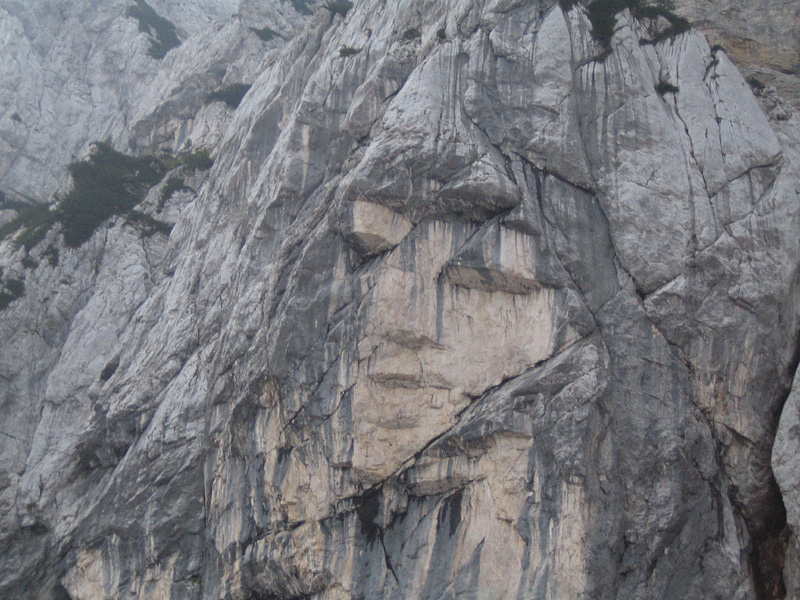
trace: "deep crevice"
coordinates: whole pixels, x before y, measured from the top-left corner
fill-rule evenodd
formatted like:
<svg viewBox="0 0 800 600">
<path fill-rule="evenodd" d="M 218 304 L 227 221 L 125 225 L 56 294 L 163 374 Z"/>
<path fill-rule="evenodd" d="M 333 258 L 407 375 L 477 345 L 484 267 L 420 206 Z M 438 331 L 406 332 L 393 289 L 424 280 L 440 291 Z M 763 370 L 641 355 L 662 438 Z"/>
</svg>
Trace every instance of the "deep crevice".
<svg viewBox="0 0 800 600">
<path fill-rule="evenodd" d="M 781 600 L 787 597 L 783 573 L 786 555 L 791 533 L 787 521 L 787 514 L 781 491 L 777 484 L 770 464 L 769 501 L 759 515 L 764 526 L 755 531 L 751 531 L 753 545 L 750 556 L 757 600 Z M 788 385 L 780 397 L 773 415 L 772 431 L 776 432 L 786 403 L 792 390 L 792 386 L 800 361 L 800 331 L 795 336 L 794 349 L 787 370 Z"/>
<path fill-rule="evenodd" d="M 66 589 L 61 583 L 57 583 L 54 587 L 53 592 L 53 600 L 73 600 L 72 597 Z"/>
<path fill-rule="evenodd" d="M 788 546 L 790 533 L 787 524 L 786 510 L 783 502 L 781 493 L 773 476 L 770 482 L 770 496 L 771 500 L 766 510 L 767 514 L 762 515 L 763 520 L 768 526 L 758 532 L 751 531 L 752 539 L 752 547 L 750 555 L 750 560 L 757 600 L 781 600 L 786 598 L 786 590 L 783 578 L 783 573 L 786 551 Z"/>
</svg>

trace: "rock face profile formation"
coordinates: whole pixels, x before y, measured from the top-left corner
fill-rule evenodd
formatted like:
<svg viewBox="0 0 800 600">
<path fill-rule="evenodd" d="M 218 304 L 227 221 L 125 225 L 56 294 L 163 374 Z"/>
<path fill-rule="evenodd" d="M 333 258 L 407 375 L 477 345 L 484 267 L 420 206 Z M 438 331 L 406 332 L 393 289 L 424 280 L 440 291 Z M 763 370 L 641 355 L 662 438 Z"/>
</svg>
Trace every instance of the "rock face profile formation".
<svg viewBox="0 0 800 600">
<path fill-rule="evenodd" d="M 790 94 L 800 66 L 798 5 L 780 0 L 647 2 L 634 0 L 262 0 L 183 2 L 131 0 L 0 0 L 0 598 L 52 600 L 675 600 L 764 600 L 800 598 L 800 343 L 800 103 Z"/>
</svg>

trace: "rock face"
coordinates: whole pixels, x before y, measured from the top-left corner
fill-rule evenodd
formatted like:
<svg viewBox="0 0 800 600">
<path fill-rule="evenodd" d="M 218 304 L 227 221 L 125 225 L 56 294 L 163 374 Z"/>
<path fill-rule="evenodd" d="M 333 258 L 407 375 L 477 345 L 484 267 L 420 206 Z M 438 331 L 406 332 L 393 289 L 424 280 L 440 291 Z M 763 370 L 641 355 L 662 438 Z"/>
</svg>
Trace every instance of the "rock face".
<svg viewBox="0 0 800 600">
<path fill-rule="evenodd" d="M 258 63 L 250 45 L 263 43 L 237 19 L 184 42 L 142 90 L 172 90 L 167 101 L 116 113 L 131 116 L 111 138 L 136 151 L 155 143 L 216 145 L 211 171 L 183 171 L 185 189 L 165 195 L 166 177 L 136 209 L 174 226 L 168 236 L 118 215 L 78 248 L 65 246 L 58 224 L 28 248 L 8 236 L 0 247 L 4 290 L 25 289 L 0 312 L 0 595 L 17 598 L 290 599 L 759 599 L 791 597 L 800 579 L 797 390 L 793 391 L 800 327 L 800 118 L 791 110 L 778 120 L 765 96 L 757 98 L 724 51 L 711 47 L 699 31 L 660 36 L 669 23 L 621 10 L 608 48 L 596 39 L 584 5 L 550 0 L 362 0 L 349 10 L 308 10 L 305 2 L 254 3 L 293 24 L 293 40 Z M 199 78 L 228 60 L 255 79 L 237 110 L 199 106 Z"/>
<path fill-rule="evenodd" d="M 179 149 L 187 140 L 204 145 L 215 145 L 221 133 L 214 125 L 226 117 L 217 105 L 203 108 L 206 95 L 218 87 L 243 81 L 249 83 L 270 62 L 268 50 L 279 46 L 297 32 L 307 17 L 278 1 L 256 10 L 251 6 L 262 3 L 214 0 L 203 2 L 138 2 L 175 27 L 179 44 L 158 60 L 149 53 L 159 35 L 128 14 L 134 0 L 92 0 L 84 3 L 67 0 L 1 0 L 0 5 L 0 53 L 4 58 L 0 67 L 0 191 L 43 202 L 66 181 L 66 164 L 85 153 L 90 142 L 109 138 L 119 149 Z M 267 27 L 276 33 L 273 39 L 262 41 L 251 29 Z"/>
<path fill-rule="evenodd" d="M 726 52 L 748 78 L 762 85 L 776 88 L 782 100 L 793 106 L 795 110 L 800 109 L 800 31 L 796 26 L 800 18 L 800 4 L 793 2 L 775 2 L 771 0 L 715 0 L 711 2 L 699 0 L 676 0 L 676 9 L 706 34 L 711 44 L 721 44 Z M 771 95 L 768 90 L 758 88 L 754 91 L 760 95 Z"/>
<path fill-rule="evenodd" d="M 713 2 L 704 2 L 696 0 L 677 0 L 677 9 L 708 33 L 713 43 L 722 43 L 736 63 L 763 65 L 782 72 L 798 74 L 800 70 L 800 33 L 795 26 L 800 15 L 800 6 L 792 2 L 772 2 L 768 0 L 717 0 Z"/>
</svg>

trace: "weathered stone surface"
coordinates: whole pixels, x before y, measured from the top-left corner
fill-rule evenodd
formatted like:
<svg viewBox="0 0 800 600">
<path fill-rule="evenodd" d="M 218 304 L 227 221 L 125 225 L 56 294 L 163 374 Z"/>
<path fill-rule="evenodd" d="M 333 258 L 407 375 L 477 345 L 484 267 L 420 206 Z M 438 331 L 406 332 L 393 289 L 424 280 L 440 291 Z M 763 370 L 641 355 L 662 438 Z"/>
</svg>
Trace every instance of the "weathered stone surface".
<svg viewBox="0 0 800 600">
<path fill-rule="evenodd" d="M 66 248 L 57 226 L 31 250 L 0 241 L 3 286 L 22 278 L 26 292 L 0 313 L 0 594 L 17 598 L 312 599 L 318 600 L 475 598 L 610 599 L 722 598 L 740 600 L 788 597 L 798 582 L 797 389 L 791 392 L 797 364 L 800 252 L 800 121 L 794 112 L 779 120 L 726 56 L 695 31 L 645 45 L 653 25 L 622 10 L 606 57 L 581 4 L 521 0 L 361 0 L 345 16 L 323 8 L 308 16 L 301 1 L 242 5 L 291 29 L 294 39 L 258 62 L 246 21 L 206 25 L 187 7 L 168 14 L 198 28 L 145 83 L 154 110 L 136 109 L 115 138 L 141 150 L 152 143 L 215 145 L 213 169 L 184 179 L 186 188 L 161 201 L 162 181 L 137 209 L 175 226 L 152 236 L 120 216 L 106 222 L 81 248 Z M 193 105 L 204 92 L 195 80 L 226 62 L 236 64 L 214 84 L 253 74 L 253 86 L 237 110 Z M 228 4 L 209 4 L 209 20 L 220 19 Z"/>
<path fill-rule="evenodd" d="M 800 34 L 795 26 L 800 14 L 800 6 L 792 2 L 771 2 L 767 0 L 716 0 L 712 3 L 695 0 L 676 0 L 677 9 L 706 33 L 713 43 L 721 43 L 736 62 L 743 64 L 757 64 L 788 73 L 800 73 Z"/>
<path fill-rule="evenodd" d="M 342 229 L 347 240 L 358 250 L 368 255 L 380 254 L 397 246 L 413 228 L 413 223 L 401 215 L 375 203 L 363 201 L 356 201 L 350 204 L 348 213 L 344 217 L 345 222 Z"/>
<path fill-rule="evenodd" d="M 149 42 L 136 20 L 125 15 L 133 0 L 75 2 L 52 0 L 31 3 L 12 0 L 0 2 L 0 51 L 4 58 L 0 67 L 0 190 L 11 190 L 44 202 L 66 181 L 66 164 L 84 153 L 93 141 L 109 138 L 119 149 L 178 150 L 188 141 L 201 146 L 215 146 L 231 113 L 203 107 L 206 94 L 221 86 L 241 82 L 250 83 L 270 59 L 266 50 L 280 47 L 298 31 L 307 17 L 281 1 L 257 7 L 250 1 L 150 2 L 160 16 L 173 20 L 182 43 L 159 61 L 148 54 Z M 261 41 L 250 29 L 267 27 L 277 33 L 271 41 Z"/>
<path fill-rule="evenodd" d="M 711 43 L 723 46 L 726 52 L 748 78 L 775 88 L 781 98 L 796 110 L 800 109 L 800 33 L 795 25 L 800 17 L 800 6 L 795 2 L 772 2 L 768 0 L 716 0 L 709 2 L 694 0 L 677 0 L 675 9 L 690 20 L 707 35 Z M 755 88 L 756 93 L 760 94 L 762 90 Z M 780 114 L 786 114 L 785 109 Z"/>
</svg>

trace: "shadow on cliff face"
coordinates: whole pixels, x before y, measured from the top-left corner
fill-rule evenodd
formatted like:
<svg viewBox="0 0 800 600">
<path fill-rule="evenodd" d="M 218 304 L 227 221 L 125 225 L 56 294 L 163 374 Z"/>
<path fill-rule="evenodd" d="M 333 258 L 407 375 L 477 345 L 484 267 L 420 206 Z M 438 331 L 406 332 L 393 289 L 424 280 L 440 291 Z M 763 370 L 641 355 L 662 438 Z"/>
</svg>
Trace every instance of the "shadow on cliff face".
<svg viewBox="0 0 800 600">
<path fill-rule="evenodd" d="M 73 599 L 68 592 L 64 586 L 59 583 L 55 585 L 53 593 L 53 600 L 73 600 Z"/>
<path fill-rule="evenodd" d="M 784 584 L 784 569 L 786 555 L 790 534 L 786 518 L 786 510 L 782 500 L 780 491 L 773 478 L 770 492 L 771 502 L 765 506 L 762 513 L 766 526 L 752 535 L 753 548 L 750 559 L 753 570 L 753 577 L 757 598 L 761 600 L 777 600 L 786 598 L 786 588 Z"/>
<path fill-rule="evenodd" d="M 754 581 L 758 598 L 768 600 L 785 598 L 789 592 L 784 578 L 787 574 L 787 568 L 794 573 L 798 572 L 800 565 L 787 564 L 789 546 L 792 542 L 792 532 L 787 520 L 787 512 L 782 492 L 777 483 L 773 471 L 775 456 L 771 448 L 771 460 L 769 470 L 768 493 L 759 513 L 758 525 L 750 523 L 753 546 L 751 557 Z M 787 296 L 790 300 L 786 305 L 782 320 L 790 324 L 790 329 L 796 329 L 796 323 L 800 309 L 800 268 L 792 279 Z M 793 388 L 789 384 L 780 395 L 771 424 L 771 430 L 776 439 L 780 420 L 784 410 L 791 410 L 789 399 Z M 794 382 L 800 365 L 800 333 L 793 345 L 794 350 L 787 366 L 787 379 Z"/>
</svg>

